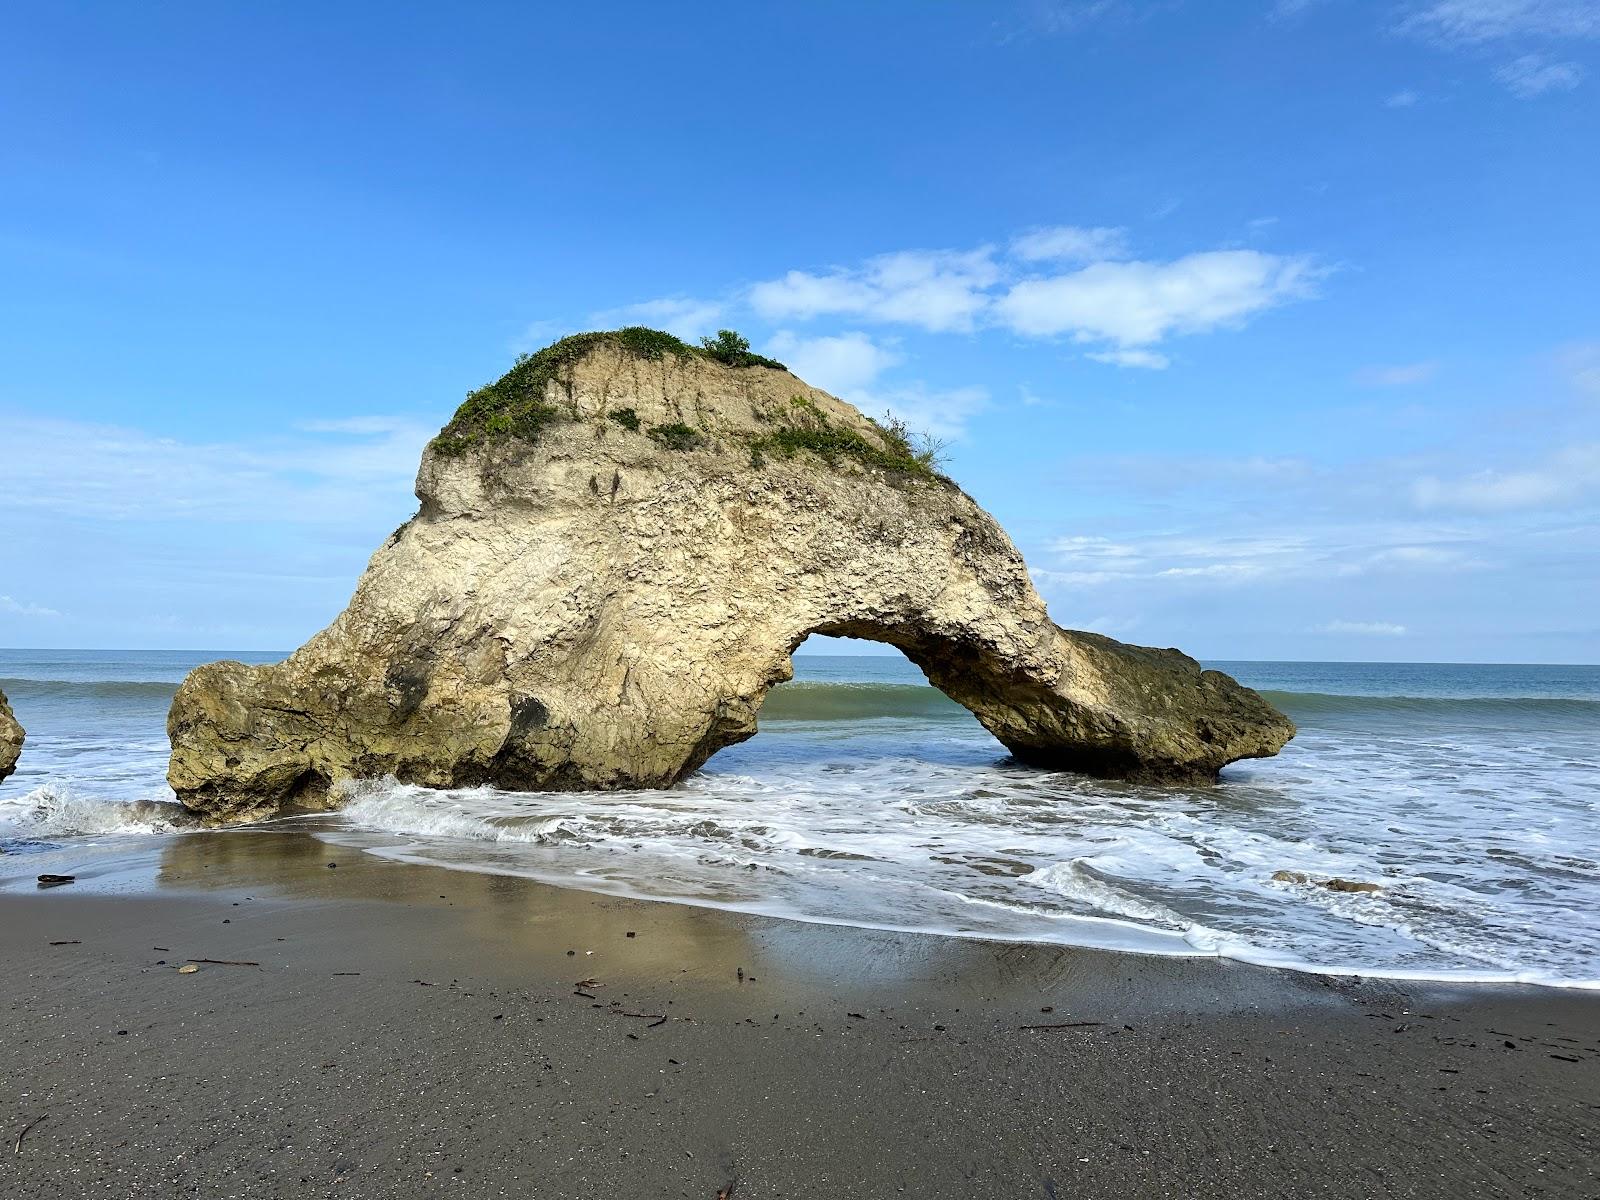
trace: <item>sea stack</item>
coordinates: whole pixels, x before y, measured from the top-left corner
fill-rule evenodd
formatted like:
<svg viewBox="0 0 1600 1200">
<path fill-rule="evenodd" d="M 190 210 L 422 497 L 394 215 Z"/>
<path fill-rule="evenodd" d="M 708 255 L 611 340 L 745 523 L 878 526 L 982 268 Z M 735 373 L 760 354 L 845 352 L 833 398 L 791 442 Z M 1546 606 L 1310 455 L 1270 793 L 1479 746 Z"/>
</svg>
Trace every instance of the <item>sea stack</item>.
<svg viewBox="0 0 1600 1200">
<path fill-rule="evenodd" d="M 4 693 L 0 691 L 0 781 L 3 781 L 13 773 L 24 743 L 24 730 L 15 718 Z"/>
<path fill-rule="evenodd" d="M 1107 777 L 1157 781 L 1209 781 L 1229 761 L 1275 754 L 1295 727 L 1255 693 L 1176 650 L 1137 647 L 1055 626 L 1007 534 L 889 422 L 879 423 L 731 340 L 704 350 L 646 329 L 563 338 L 470 396 L 424 453 L 415 487 L 421 510 L 375 553 L 346 610 L 281 665 L 207 664 L 190 673 L 169 712 L 170 783 L 184 804 L 213 824 L 336 805 L 342 781 L 387 776 L 434 787 L 485 784 L 516 790 L 653 788 L 674 784 L 722 748 L 752 736 L 767 690 L 792 676 L 791 652 L 813 632 L 892 643 L 1024 762 Z"/>
</svg>

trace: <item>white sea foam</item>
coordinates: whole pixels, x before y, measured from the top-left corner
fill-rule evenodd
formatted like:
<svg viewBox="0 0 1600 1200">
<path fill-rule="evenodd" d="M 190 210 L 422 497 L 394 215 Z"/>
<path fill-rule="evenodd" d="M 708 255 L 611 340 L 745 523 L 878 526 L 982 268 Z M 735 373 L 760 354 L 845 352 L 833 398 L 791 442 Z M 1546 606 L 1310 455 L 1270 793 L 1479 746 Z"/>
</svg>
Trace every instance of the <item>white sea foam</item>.
<svg viewBox="0 0 1600 1200">
<path fill-rule="evenodd" d="M 1597 707 L 1576 675 L 1547 686 L 1525 705 L 1503 684 L 1485 700 L 1395 696 L 1370 704 L 1318 682 L 1301 710 L 1280 695 L 1303 731 L 1279 759 L 1235 766 L 1221 788 L 1136 787 L 1017 767 L 961 709 L 900 682 L 881 696 L 857 680 L 844 696 L 814 684 L 773 705 L 759 738 L 724 753 L 677 790 L 602 794 L 511 794 L 485 788 L 438 791 L 383 780 L 350 789 L 342 812 L 305 822 L 310 830 L 388 857 L 464 870 L 517 875 L 588 890 L 841 924 L 1224 958 L 1329 973 L 1600 987 L 1600 770 L 1593 751 Z M 59 724 L 34 720 L 21 774 L 0 788 L 0 841 L 15 842 L 152 836 L 183 828 L 163 782 L 162 689 L 100 689 L 38 687 L 33 712 L 60 713 Z M 1352 894 L 1272 878 L 1279 871 L 1377 882 L 1381 892 Z"/>
<path fill-rule="evenodd" d="M 0 799 L 0 839 L 49 840 L 67 838 L 96 838 L 161 834 L 196 824 L 176 802 L 111 800 L 79 793 L 69 786 L 44 784 L 18 796 Z"/>
</svg>

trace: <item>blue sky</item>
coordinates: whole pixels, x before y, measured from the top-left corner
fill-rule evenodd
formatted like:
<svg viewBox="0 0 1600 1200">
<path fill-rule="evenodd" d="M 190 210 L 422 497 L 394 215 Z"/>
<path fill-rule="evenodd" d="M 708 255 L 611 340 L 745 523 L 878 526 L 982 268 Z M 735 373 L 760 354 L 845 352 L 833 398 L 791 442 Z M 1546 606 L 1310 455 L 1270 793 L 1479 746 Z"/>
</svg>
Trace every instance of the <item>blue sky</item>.
<svg viewBox="0 0 1600 1200">
<path fill-rule="evenodd" d="M 1218 658 L 1600 661 L 1600 153 L 1600 0 L 1085 0 L 994 3 L 598 4 L 537 13 L 528 5 L 29 4 L 12 13 L 0 68 L 0 645 L 271 649 L 294 647 L 338 613 L 369 553 L 412 509 L 417 452 L 467 391 L 562 332 L 641 321 L 693 336 L 731 325 L 818 385 L 951 438 L 950 472 L 1013 533 L 1060 623 Z"/>
</svg>

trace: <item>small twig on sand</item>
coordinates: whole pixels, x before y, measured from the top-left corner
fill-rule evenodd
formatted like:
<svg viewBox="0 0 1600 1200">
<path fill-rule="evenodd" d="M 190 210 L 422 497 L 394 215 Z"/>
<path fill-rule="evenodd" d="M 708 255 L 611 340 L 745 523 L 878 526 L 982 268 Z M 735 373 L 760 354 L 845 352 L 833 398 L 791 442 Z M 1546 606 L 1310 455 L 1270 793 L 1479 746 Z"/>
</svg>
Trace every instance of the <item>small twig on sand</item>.
<svg viewBox="0 0 1600 1200">
<path fill-rule="evenodd" d="M 260 963 L 255 961 L 239 960 L 220 960 L 209 958 L 190 958 L 185 961 L 193 963 L 202 963 L 216 965 L 225 965 L 255 967 L 260 967 Z"/>
<path fill-rule="evenodd" d="M 43 1121 L 48 1119 L 48 1114 L 44 1114 L 29 1123 L 22 1128 L 17 1137 L 14 1148 L 14 1155 L 20 1155 L 23 1141 L 27 1133 Z"/>
<path fill-rule="evenodd" d="M 646 1019 L 656 1022 L 665 1022 L 666 1018 L 665 1015 L 639 1012 L 631 1012 L 616 1010 L 613 1014 L 629 1018 Z"/>
<path fill-rule="evenodd" d="M 1018 1029 L 1024 1031 L 1045 1031 L 1093 1027 L 1100 1026 L 1104 1022 L 1094 1021 L 1079 1021 L 1062 1023 L 1018 1026 Z"/>
<path fill-rule="evenodd" d="M 59 946 L 76 945 L 81 944 L 81 940 L 63 940 L 59 941 L 51 941 L 48 945 L 55 946 Z"/>
</svg>

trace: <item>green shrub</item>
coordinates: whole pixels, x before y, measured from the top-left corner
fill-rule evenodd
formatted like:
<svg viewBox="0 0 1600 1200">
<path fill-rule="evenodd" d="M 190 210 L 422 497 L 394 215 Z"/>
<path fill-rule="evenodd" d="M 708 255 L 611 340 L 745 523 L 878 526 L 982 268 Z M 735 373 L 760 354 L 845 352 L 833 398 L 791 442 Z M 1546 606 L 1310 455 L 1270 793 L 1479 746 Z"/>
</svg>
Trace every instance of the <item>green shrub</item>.
<svg viewBox="0 0 1600 1200">
<path fill-rule="evenodd" d="M 648 430 L 648 435 L 666 450 L 686 451 L 698 448 L 705 443 L 705 439 L 698 431 L 681 422 L 654 426 Z"/>
<path fill-rule="evenodd" d="M 731 330 L 722 329 L 715 338 L 707 337 L 701 339 L 700 350 L 704 355 L 729 366 L 740 367 L 760 366 L 780 370 L 787 370 L 783 363 L 751 352 L 748 339 Z"/>
<path fill-rule="evenodd" d="M 611 410 L 607 415 L 609 419 L 628 430 L 636 432 L 640 427 L 640 420 L 635 410 L 631 407 Z"/>
</svg>

